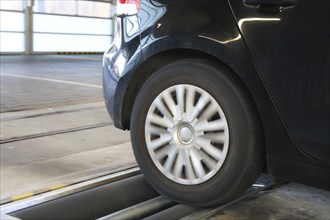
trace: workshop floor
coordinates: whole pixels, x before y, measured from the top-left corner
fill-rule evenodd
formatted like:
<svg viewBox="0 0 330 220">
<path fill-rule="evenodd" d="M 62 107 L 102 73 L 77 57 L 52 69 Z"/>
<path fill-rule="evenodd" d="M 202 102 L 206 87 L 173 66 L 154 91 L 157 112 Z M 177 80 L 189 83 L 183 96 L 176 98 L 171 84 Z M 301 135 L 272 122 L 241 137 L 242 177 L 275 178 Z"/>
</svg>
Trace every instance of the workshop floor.
<svg viewBox="0 0 330 220">
<path fill-rule="evenodd" d="M 115 169 L 130 166 L 136 164 L 131 148 L 129 133 L 114 128 L 104 105 L 102 95 L 102 56 L 98 55 L 59 56 L 53 55 L 46 56 L 1 56 L 1 63 L 1 179 L 1 201 L 4 202 L 21 198 L 27 195 L 33 195 L 43 191 L 68 185 L 90 178 L 108 173 Z"/>
<path fill-rule="evenodd" d="M 37 194 L 41 192 L 58 188 L 101 175 L 136 164 L 131 148 L 129 132 L 115 129 L 103 104 L 102 91 L 102 55 L 48 55 L 46 56 L 1 56 L 1 99 L 0 103 L 1 129 L 1 203 L 6 202 Z M 330 218 L 330 192 L 313 188 L 294 183 L 290 183 L 279 188 L 257 194 L 228 208 L 223 212 L 216 215 L 211 219 L 267 219 L 271 220 L 298 219 L 306 220 L 311 219 L 325 220 Z"/>
</svg>

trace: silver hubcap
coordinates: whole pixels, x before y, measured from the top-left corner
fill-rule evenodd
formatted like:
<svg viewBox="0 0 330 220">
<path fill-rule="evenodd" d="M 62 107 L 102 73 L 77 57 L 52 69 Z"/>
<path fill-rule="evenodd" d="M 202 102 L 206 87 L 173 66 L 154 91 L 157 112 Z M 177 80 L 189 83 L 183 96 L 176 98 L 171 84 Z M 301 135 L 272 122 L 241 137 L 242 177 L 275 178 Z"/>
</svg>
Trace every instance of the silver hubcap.
<svg viewBox="0 0 330 220">
<path fill-rule="evenodd" d="M 213 177 L 221 168 L 225 160 L 228 151 L 229 141 L 229 133 L 227 121 L 222 109 L 216 100 L 206 91 L 196 86 L 185 84 L 180 84 L 171 87 L 165 90 L 158 95 L 152 103 L 147 114 L 145 126 L 145 138 L 149 154 L 158 169 L 168 178 L 177 183 L 188 185 L 193 185 L 202 183 Z"/>
<path fill-rule="evenodd" d="M 190 144 L 193 140 L 194 136 L 194 132 L 193 129 L 188 126 L 185 125 L 181 127 L 180 128 L 178 132 L 178 138 L 182 144 Z"/>
</svg>

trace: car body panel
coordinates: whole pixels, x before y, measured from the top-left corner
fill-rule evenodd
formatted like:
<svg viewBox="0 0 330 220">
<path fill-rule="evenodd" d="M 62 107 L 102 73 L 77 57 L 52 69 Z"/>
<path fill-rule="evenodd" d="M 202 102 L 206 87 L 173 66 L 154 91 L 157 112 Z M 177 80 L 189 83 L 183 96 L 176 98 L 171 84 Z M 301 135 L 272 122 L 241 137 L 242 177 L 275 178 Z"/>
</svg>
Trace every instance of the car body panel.
<svg viewBox="0 0 330 220">
<path fill-rule="evenodd" d="M 133 71 L 134 67 L 140 63 L 143 57 L 137 54 L 141 54 L 140 39 L 140 32 L 139 32 L 137 16 L 132 16 L 125 18 L 117 18 L 116 34 L 113 42 L 110 48 L 105 52 L 103 62 L 103 93 L 107 109 L 116 127 L 122 127 L 121 122 L 122 114 L 123 98 L 125 95 L 125 89 L 118 89 L 118 87 L 125 87 L 125 82 L 123 79 L 125 75 Z"/>
<path fill-rule="evenodd" d="M 232 7 L 243 37 L 266 85 L 285 123 L 298 146 L 307 154 L 325 163 L 330 163 L 330 76 L 329 72 L 330 60 L 330 43 L 329 39 L 330 33 L 330 0 L 299 0 L 293 7 L 280 9 L 275 8 L 271 13 L 265 9 L 249 7 L 245 6 L 242 1 L 230 0 Z"/>
</svg>

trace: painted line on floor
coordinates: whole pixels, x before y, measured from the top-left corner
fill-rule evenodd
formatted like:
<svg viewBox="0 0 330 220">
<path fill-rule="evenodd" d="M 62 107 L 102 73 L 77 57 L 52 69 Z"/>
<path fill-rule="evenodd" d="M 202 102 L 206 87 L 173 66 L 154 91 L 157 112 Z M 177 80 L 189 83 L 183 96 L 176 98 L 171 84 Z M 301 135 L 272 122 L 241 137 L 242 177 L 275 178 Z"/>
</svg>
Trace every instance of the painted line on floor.
<svg viewBox="0 0 330 220">
<path fill-rule="evenodd" d="M 18 201 L 21 200 L 32 197 L 41 193 L 45 193 L 46 192 L 58 190 L 69 186 L 71 184 L 59 184 L 55 185 L 45 189 L 39 190 L 35 192 L 28 192 L 12 196 L 8 199 L 2 201 L 1 204 L 5 203 Z"/>
<path fill-rule="evenodd" d="M 51 187 L 50 186 L 50 190 L 57 190 L 68 186 L 68 184 L 57 184 L 59 185 L 55 185 Z"/>
<path fill-rule="evenodd" d="M 17 195 L 11 197 L 12 201 L 16 201 L 20 200 L 34 196 L 34 193 L 32 192 L 29 192 L 25 193 Z"/>
<path fill-rule="evenodd" d="M 102 86 L 98 85 L 89 84 L 85 83 L 81 83 L 72 81 L 59 80 L 47 78 L 37 77 L 27 76 L 12 74 L 1 73 L 1 76 L 4 76 L 13 77 L 27 79 L 43 81 L 52 82 L 67 84 L 83 86 L 89 87 L 102 89 Z"/>
<path fill-rule="evenodd" d="M 57 54 L 62 55 L 93 55 L 98 54 L 102 55 L 104 53 L 100 52 L 83 52 L 70 51 L 66 52 L 57 52 Z"/>
</svg>

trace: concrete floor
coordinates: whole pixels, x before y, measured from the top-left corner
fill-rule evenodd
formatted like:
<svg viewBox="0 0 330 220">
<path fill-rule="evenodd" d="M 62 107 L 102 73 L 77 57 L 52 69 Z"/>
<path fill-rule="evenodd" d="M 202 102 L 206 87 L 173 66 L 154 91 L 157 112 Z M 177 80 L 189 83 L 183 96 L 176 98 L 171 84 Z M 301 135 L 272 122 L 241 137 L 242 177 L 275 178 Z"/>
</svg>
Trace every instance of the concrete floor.
<svg viewBox="0 0 330 220">
<path fill-rule="evenodd" d="M 5 112 L 12 111 L 61 106 L 79 103 L 85 103 L 98 101 L 102 101 L 102 79 L 101 75 L 102 69 L 102 57 L 99 55 L 87 56 L 81 55 L 61 56 L 49 55 L 47 56 L 1 56 L 0 59 L 1 64 L 0 68 L 1 76 L 1 89 L 0 112 Z"/>
<path fill-rule="evenodd" d="M 136 164 L 131 148 L 129 133 L 114 128 L 103 102 L 101 80 L 101 55 L 85 56 L 51 56 L 1 56 L 1 101 L 0 105 L 1 113 L 1 198 L 2 202 L 28 194 L 35 194 L 39 192 L 48 190 L 57 186 L 66 185 L 110 172 L 115 169 Z"/>
<path fill-rule="evenodd" d="M 259 193 L 228 207 L 220 213 L 217 214 L 209 218 L 215 220 L 288 220 L 326 220 L 330 219 L 330 192 L 294 183 L 290 183 L 272 190 L 259 192 Z"/>
<path fill-rule="evenodd" d="M 136 164 L 131 148 L 129 133 L 114 128 L 102 101 L 101 70 L 101 55 L 58 56 L 50 55 L 48 56 L 1 56 L 1 100 L 0 104 L 1 130 L 1 201 L 7 201 L 27 195 L 70 184 L 110 172 L 119 168 Z M 261 193 L 230 207 L 224 211 L 211 219 L 279 219 L 317 219 L 321 220 L 330 219 L 330 197 L 329 192 L 292 183 L 278 189 Z"/>
</svg>

